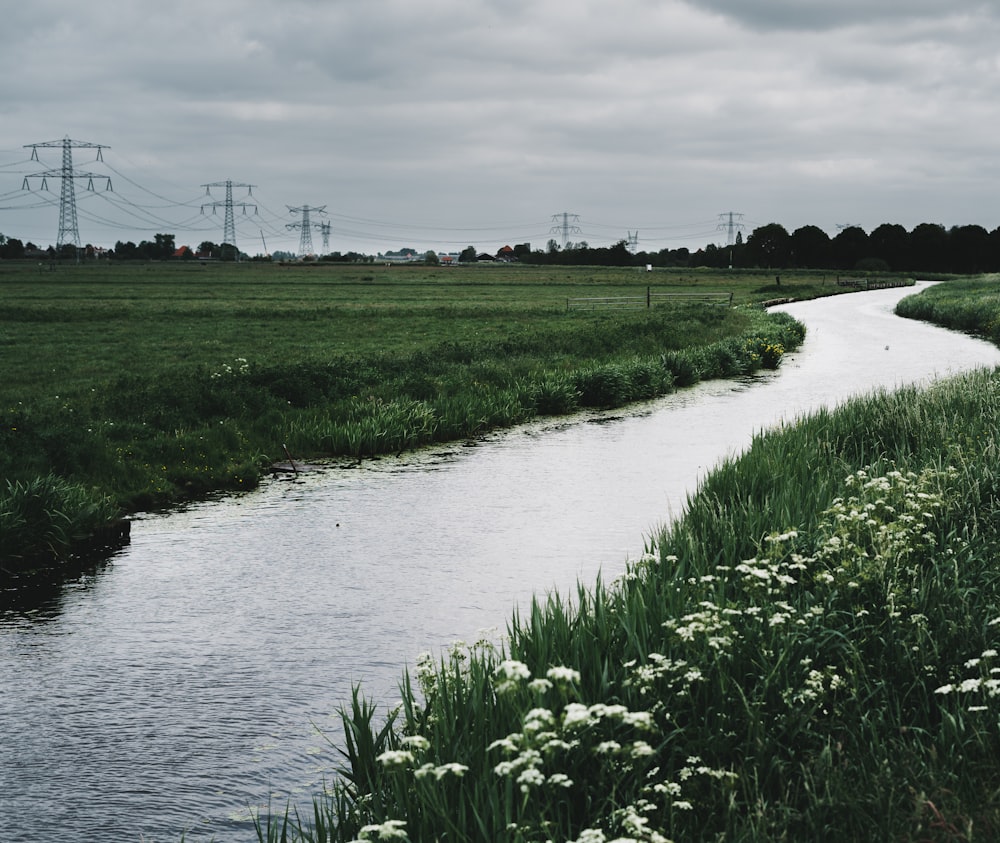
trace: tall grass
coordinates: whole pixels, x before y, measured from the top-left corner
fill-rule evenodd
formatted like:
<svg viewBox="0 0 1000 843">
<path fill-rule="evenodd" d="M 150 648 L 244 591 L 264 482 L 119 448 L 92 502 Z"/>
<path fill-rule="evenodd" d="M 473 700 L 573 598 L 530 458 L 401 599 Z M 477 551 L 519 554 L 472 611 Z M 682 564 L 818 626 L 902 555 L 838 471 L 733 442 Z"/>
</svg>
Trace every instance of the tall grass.
<svg viewBox="0 0 1000 843">
<path fill-rule="evenodd" d="M 1000 276 L 993 275 L 974 278 L 956 279 L 934 285 L 917 295 L 907 297 L 897 304 L 896 313 L 900 316 L 928 321 L 949 328 L 981 336 L 1000 345 Z"/>
<path fill-rule="evenodd" d="M 617 582 L 580 586 L 573 596 L 550 595 L 511 619 L 505 640 L 459 644 L 439 657 L 425 656 L 401 679 L 402 704 L 388 714 L 357 693 L 342 713 L 348 740 L 340 775 L 309 817 L 260 817 L 261 840 L 661 841 L 666 840 L 994 840 L 1000 833 L 1000 579 L 995 562 L 1000 545 L 1000 373 L 981 371 L 927 388 L 876 393 L 757 437 L 746 454 L 723 463 L 690 498 L 685 516 L 665 529 Z"/>
<path fill-rule="evenodd" d="M 92 490 L 51 475 L 47 475 L 27 481 L 7 481 L 0 491 L 0 532 L 6 549 L 0 557 L 0 571 L 5 575 L 28 572 L 64 557 L 100 536 L 117 517 L 119 510 L 111 499 Z"/>
</svg>

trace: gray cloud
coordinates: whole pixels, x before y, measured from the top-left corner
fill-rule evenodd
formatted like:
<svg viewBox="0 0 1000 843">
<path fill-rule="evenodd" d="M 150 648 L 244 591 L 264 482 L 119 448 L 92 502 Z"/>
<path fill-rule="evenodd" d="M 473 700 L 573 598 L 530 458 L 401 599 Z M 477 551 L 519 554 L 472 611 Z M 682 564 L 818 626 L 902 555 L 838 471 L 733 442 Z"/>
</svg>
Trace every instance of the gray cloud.
<svg viewBox="0 0 1000 843">
<path fill-rule="evenodd" d="M 648 248 L 708 243 L 704 222 L 732 209 L 757 222 L 833 227 L 846 219 L 871 227 L 883 222 L 997 225 L 992 183 L 1000 65 L 996 56 L 1000 12 L 981 2 L 840 3 L 716 0 L 582 0 L 571 8 L 552 0 L 433 0 L 420 4 L 398 0 L 248 0 L 103 3 L 85 7 L 65 0 L 42 0 L 8 13 L 0 37 L 0 70 L 9 81 L 0 105 L 0 232 L 51 241 L 56 223 L 51 206 L 29 214 L 32 197 L 19 195 L 28 143 L 69 136 L 111 145 L 107 162 L 146 189 L 191 202 L 203 183 L 229 178 L 259 185 L 254 195 L 271 210 L 269 247 L 294 249 L 295 235 L 284 231 L 286 205 L 327 204 L 343 225 L 331 248 L 441 247 L 480 230 L 483 248 L 517 238 L 543 246 L 552 213 L 577 212 L 590 242 L 613 241 L 641 223 L 651 232 Z M 102 228 L 96 212 L 80 224 L 83 239 L 144 239 L 155 233 L 149 220 Z M 197 240 L 202 227 L 177 238 Z"/>
</svg>

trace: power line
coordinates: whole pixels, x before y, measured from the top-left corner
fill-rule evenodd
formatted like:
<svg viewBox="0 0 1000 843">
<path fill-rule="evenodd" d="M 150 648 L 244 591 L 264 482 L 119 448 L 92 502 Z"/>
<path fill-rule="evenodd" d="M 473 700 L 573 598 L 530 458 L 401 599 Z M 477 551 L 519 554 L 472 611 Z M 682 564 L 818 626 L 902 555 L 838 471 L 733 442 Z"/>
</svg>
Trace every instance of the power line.
<svg viewBox="0 0 1000 843">
<path fill-rule="evenodd" d="M 326 214 L 325 205 L 318 207 L 303 206 L 298 208 L 288 207 L 290 213 L 301 214 L 301 222 L 285 224 L 288 230 L 300 229 L 299 255 L 302 256 L 314 254 L 311 232 L 313 227 L 323 230 L 323 223 L 310 223 L 310 213 Z M 329 232 L 324 232 L 326 244 L 328 244 Z"/>
<path fill-rule="evenodd" d="M 252 196 L 252 190 L 254 185 L 242 183 L 234 183 L 231 179 L 226 181 L 205 184 L 201 185 L 206 188 L 206 195 L 211 196 L 211 187 L 225 187 L 225 199 L 221 202 L 217 200 L 202 205 L 202 213 L 205 207 L 213 207 L 213 214 L 219 205 L 223 205 L 225 214 L 224 219 L 224 232 L 222 244 L 231 246 L 235 251 L 237 261 L 239 257 L 239 252 L 236 244 L 232 189 L 236 187 L 245 187 L 248 191 L 248 196 Z M 246 214 L 247 203 L 243 202 L 242 207 L 243 213 Z"/>
<path fill-rule="evenodd" d="M 73 245 L 75 249 L 80 249 L 80 239 L 78 225 L 74 179 L 79 178 L 88 178 L 88 190 L 93 190 L 93 179 L 107 178 L 106 191 L 111 191 L 111 179 L 98 174 L 83 172 L 74 173 L 72 155 L 72 148 L 93 148 L 97 150 L 97 161 L 103 161 L 102 149 L 109 148 L 105 145 L 82 141 L 76 141 L 66 137 L 60 141 L 51 141 L 24 145 L 24 148 L 32 148 L 31 160 L 39 161 L 37 148 L 62 147 L 62 165 L 60 169 L 52 169 L 24 176 L 23 190 L 30 190 L 29 178 L 40 178 L 42 190 L 47 190 L 47 177 L 58 177 L 61 181 L 59 225 L 56 241 L 57 250 L 64 245 Z"/>
<path fill-rule="evenodd" d="M 564 212 L 561 214 L 556 214 L 550 219 L 558 224 L 550 228 L 550 233 L 562 233 L 562 248 L 566 250 L 569 240 L 569 234 L 582 235 L 582 229 L 574 223 L 579 222 L 579 215 Z M 558 223 L 561 217 L 561 224 Z"/>
<path fill-rule="evenodd" d="M 732 247 L 735 243 L 735 235 L 737 230 L 742 231 L 744 227 L 742 222 L 743 214 L 730 211 L 719 215 L 719 223 L 716 230 L 727 230 L 727 245 Z"/>
</svg>

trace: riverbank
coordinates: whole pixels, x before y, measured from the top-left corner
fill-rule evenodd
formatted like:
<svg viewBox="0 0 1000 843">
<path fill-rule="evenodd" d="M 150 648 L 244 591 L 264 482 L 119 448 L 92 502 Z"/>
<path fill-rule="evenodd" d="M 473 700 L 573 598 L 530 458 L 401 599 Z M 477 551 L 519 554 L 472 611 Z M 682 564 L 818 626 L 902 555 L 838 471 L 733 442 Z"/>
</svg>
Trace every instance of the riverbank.
<svg viewBox="0 0 1000 843">
<path fill-rule="evenodd" d="M 455 840 L 873 840 L 992 839 L 1000 832 L 1000 738 L 997 682 L 1000 522 L 995 513 L 1000 477 L 1000 373 L 981 371 L 935 384 L 866 396 L 757 437 L 747 452 L 712 471 L 679 519 L 617 581 L 579 589 L 573 605 L 552 596 L 514 617 L 503 645 L 483 641 L 421 664 L 403 679 L 403 704 L 389 715 L 357 694 L 343 714 L 347 737 L 343 775 L 307 822 L 263 818 L 261 840 L 435 839 L 446 833 Z"/>
<path fill-rule="evenodd" d="M 100 273 L 91 268 L 59 270 L 55 278 L 0 276 L 5 296 L 2 325 L 5 345 L 25 351 L 25 365 L 0 388 L 0 470 L 9 485 L 0 491 L 0 531 L 5 537 L 0 563 L 6 573 L 57 567 L 124 514 L 163 507 L 217 492 L 253 488 L 276 461 L 330 456 L 371 457 L 437 442 L 460 440 L 541 416 L 571 413 L 583 408 L 622 406 L 706 379 L 739 375 L 777 366 L 783 353 L 801 343 L 801 330 L 790 319 L 752 306 L 774 292 L 759 275 L 661 277 L 663 286 L 707 292 L 728 284 L 739 306 L 667 305 L 631 312 L 570 313 L 564 303 L 570 295 L 618 292 L 637 282 L 635 271 L 530 269 L 460 276 L 449 270 L 374 275 L 374 269 L 196 268 L 135 267 Z M 831 278 L 785 278 L 781 291 L 806 298 L 838 292 Z"/>
</svg>

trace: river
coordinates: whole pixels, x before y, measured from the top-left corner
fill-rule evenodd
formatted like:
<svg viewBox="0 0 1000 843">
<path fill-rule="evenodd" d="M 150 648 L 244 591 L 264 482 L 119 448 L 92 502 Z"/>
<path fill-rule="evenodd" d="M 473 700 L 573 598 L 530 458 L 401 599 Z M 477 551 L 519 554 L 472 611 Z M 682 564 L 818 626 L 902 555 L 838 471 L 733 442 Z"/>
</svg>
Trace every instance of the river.
<svg viewBox="0 0 1000 843">
<path fill-rule="evenodd" d="M 267 803 L 307 806 L 337 763 L 338 709 L 358 681 L 368 696 L 391 704 L 404 666 L 457 640 L 502 633 L 513 608 L 548 590 L 566 593 L 601 576 L 612 580 L 663 523 L 682 512 L 687 495 L 719 459 L 744 449 L 761 429 L 852 395 L 1000 364 L 1000 350 L 978 340 L 893 316 L 892 307 L 913 288 L 860 293 L 782 307 L 805 323 L 809 333 L 801 351 L 786 356 L 779 371 L 739 381 L 712 382 L 627 410 L 542 421 L 469 443 L 272 479 L 256 491 L 134 520 L 130 545 L 46 598 L 26 605 L 0 606 L 0 813 L 5 843 L 162 842 L 256 840 L 249 814 Z"/>
</svg>

